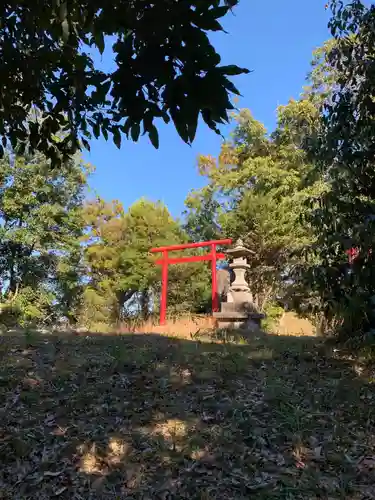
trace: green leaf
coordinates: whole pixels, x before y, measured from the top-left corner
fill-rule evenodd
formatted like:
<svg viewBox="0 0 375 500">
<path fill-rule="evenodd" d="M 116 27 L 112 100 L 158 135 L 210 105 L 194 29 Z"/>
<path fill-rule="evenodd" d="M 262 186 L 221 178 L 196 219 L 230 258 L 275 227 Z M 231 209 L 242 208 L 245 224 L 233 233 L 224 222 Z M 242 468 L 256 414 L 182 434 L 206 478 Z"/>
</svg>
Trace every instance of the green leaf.
<svg viewBox="0 0 375 500">
<path fill-rule="evenodd" d="M 214 19 L 204 19 L 200 18 L 197 24 L 200 28 L 205 30 L 208 31 L 222 31 L 223 29 L 222 25 L 216 20 Z"/>
<path fill-rule="evenodd" d="M 113 135 L 113 141 L 114 143 L 117 147 L 119 150 L 121 147 L 121 134 L 118 127 L 113 127 L 112 131 Z"/>
<path fill-rule="evenodd" d="M 231 81 L 224 77 L 224 82 L 223 84 L 226 89 L 233 93 L 233 94 L 240 95 L 240 93 L 236 87 Z"/>
<path fill-rule="evenodd" d="M 198 11 L 194 17 L 193 15 L 193 21 L 196 26 L 203 30 L 210 31 L 222 31 L 223 29 L 221 25 L 217 20 L 216 17 L 221 17 L 213 14 L 215 10 L 211 10 L 203 13 L 199 15 Z"/>
<path fill-rule="evenodd" d="M 100 125 L 96 122 L 94 122 L 93 127 L 93 132 L 96 139 L 98 139 L 100 135 Z"/>
<path fill-rule="evenodd" d="M 133 141 L 136 142 L 138 141 L 140 134 L 141 129 L 140 128 L 140 124 L 138 123 L 134 123 L 131 128 L 131 136 Z"/>
<path fill-rule="evenodd" d="M 84 144 L 85 149 L 89 151 L 91 150 L 89 142 L 84 138 L 81 138 L 82 142 L 83 146 Z"/>
<path fill-rule="evenodd" d="M 198 124 L 199 114 L 199 108 L 195 106 L 190 106 L 189 108 L 190 112 L 189 113 L 188 126 L 189 142 L 191 143 L 194 141 L 196 134 Z"/>
<path fill-rule="evenodd" d="M 243 74 L 249 74 L 250 72 L 251 71 L 245 68 L 241 68 L 236 65 L 229 65 L 225 66 L 222 66 L 217 69 L 223 74 L 231 76 L 235 76 Z"/>
<path fill-rule="evenodd" d="M 150 140 L 153 146 L 157 149 L 159 148 L 159 137 L 157 129 L 156 129 L 155 125 L 152 124 L 149 128 L 148 133 Z"/>
<path fill-rule="evenodd" d="M 132 126 L 133 121 L 129 118 L 127 118 L 123 126 L 122 124 L 122 130 L 127 137 L 129 137 L 129 132 Z"/>
<path fill-rule="evenodd" d="M 102 31 L 100 30 L 96 30 L 94 34 L 94 37 L 95 43 L 101 55 L 103 53 L 105 49 L 105 44 L 104 35 Z"/>
<path fill-rule="evenodd" d="M 174 123 L 176 129 L 179 135 L 183 140 L 186 143 L 190 142 L 189 141 L 189 133 L 184 119 L 181 113 L 175 109 L 171 109 L 171 116 Z"/>
<path fill-rule="evenodd" d="M 230 9 L 230 6 L 222 6 L 220 7 L 216 7 L 212 9 L 210 9 L 211 15 L 212 15 L 217 19 L 223 17 L 227 14 Z"/>
</svg>

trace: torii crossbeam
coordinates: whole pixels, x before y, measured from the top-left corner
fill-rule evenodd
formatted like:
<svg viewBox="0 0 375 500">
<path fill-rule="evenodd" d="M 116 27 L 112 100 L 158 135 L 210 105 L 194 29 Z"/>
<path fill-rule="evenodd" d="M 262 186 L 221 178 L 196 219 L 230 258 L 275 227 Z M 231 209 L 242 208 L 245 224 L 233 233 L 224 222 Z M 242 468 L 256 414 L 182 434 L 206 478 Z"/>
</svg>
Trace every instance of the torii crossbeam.
<svg viewBox="0 0 375 500">
<path fill-rule="evenodd" d="M 221 240 L 215 240 L 203 242 L 167 246 L 163 247 L 153 248 L 149 251 L 152 253 L 161 253 L 163 254 L 162 258 L 157 260 L 155 263 L 162 266 L 162 286 L 160 310 L 160 325 L 165 325 L 166 321 L 167 300 L 168 278 L 168 264 L 177 264 L 190 262 L 211 261 L 212 277 L 212 311 L 216 313 L 219 309 L 219 305 L 217 289 L 217 281 L 216 266 L 217 260 L 225 259 L 226 258 L 225 254 L 216 252 L 216 247 L 219 246 L 230 245 L 233 241 L 230 239 L 225 239 Z M 210 253 L 204 255 L 181 257 L 170 258 L 168 253 L 174 251 L 196 248 L 208 247 L 212 248 L 211 249 Z"/>
</svg>

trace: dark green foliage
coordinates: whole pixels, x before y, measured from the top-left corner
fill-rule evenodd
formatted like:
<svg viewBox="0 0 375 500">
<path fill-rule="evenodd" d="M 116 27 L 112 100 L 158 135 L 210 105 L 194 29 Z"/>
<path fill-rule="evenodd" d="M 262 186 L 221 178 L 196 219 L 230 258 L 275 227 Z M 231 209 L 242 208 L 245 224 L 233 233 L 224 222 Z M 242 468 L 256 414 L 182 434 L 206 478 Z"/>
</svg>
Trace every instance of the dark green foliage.
<svg viewBox="0 0 375 500">
<path fill-rule="evenodd" d="M 355 1 L 347 5 L 333 1 L 333 15 L 330 25 L 336 39 L 335 48 L 329 53 L 327 61 L 335 72 L 337 87 L 330 102 L 325 103 L 322 130 L 312 151 L 316 168 L 326 177 L 329 187 L 319 198 L 311 201 L 315 209 L 309 219 L 316 231 L 316 241 L 314 248 L 318 263 L 310 269 L 309 281 L 320 296 L 327 321 L 339 324 L 341 333 L 346 336 L 373 334 L 375 326 L 375 255 L 374 251 L 375 237 L 375 172 L 374 168 L 375 150 L 375 110 L 373 97 L 375 92 L 375 6 L 366 7 L 361 1 Z M 351 248 L 358 248 L 358 257 L 350 267 L 346 251 Z"/>
<path fill-rule="evenodd" d="M 43 0 L 25 1 L 3 1 L 0 7 L 0 104 L 1 108 L 0 131 L 4 147 L 8 144 L 21 148 L 27 143 L 57 163 L 76 152 L 82 145 L 89 150 L 89 140 L 93 137 L 112 137 L 116 146 L 120 148 L 122 134 L 137 142 L 140 133 L 147 133 L 153 145 L 158 148 L 158 133 L 155 124 L 159 118 L 167 123 L 172 120 L 181 138 L 190 144 L 195 136 L 199 114 L 210 128 L 218 132 L 218 126 L 228 120 L 228 110 L 233 109 L 229 99 L 229 93 L 239 94 L 237 89 L 227 77 L 249 72 L 234 65 L 220 66 L 220 57 L 210 42 L 206 32 L 223 30 L 219 21 L 239 0 L 159 0 L 155 2 L 140 0 L 53 0 L 47 3 Z M 106 72 L 96 67 L 93 55 L 96 50 L 102 55 L 108 45 L 112 47 L 115 63 L 113 71 Z M 63 140 L 57 140 L 55 134 L 63 129 Z M 27 122 L 37 111 L 38 119 Z"/>
</svg>

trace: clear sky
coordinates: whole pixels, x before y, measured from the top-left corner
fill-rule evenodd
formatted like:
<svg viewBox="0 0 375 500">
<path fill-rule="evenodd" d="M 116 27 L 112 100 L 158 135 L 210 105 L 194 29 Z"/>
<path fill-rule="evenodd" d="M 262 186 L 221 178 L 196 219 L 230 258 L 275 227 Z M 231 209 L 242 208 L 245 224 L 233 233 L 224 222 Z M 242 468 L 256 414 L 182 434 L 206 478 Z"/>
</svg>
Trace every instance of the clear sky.
<svg viewBox="0 0 375 500">
<path fill-rule="evenodd" d="M 243 96 L 237 106 L 250 108 L 256 118 L 264 123 L 270 131 L 274 127 L 276 107 L 299 95 L 307 73 L 313 49 L 322 44 L 330 35 L 327 26 L 330 12 L 325 10 L 325 0 L 240 0 L 239 6 L 225 18 L 223 24 L 228 34 L 215 34 L 212 38 L 216 48 L 222 57 L 222 64 L 236 64 L 250 69 L 254 72 L 232 79 Z M 203 125 L 198 128 L 196 140 L 191 147 L 184 144 L 175 131 L 172 124 L 166 126 L 161 124 L 159 128 L 160 136 L 160 148 L 156 151 L 144 136 L 136 143 L 124 139 L 121 151 L 112 142 L 102 139 L 91 142 L 91 152 L 84 157 L 97 168 L 89 184 L 106 200 L 116 199 L 121 201 L 125 208 L 142 196 L 155 201 L 160 200 L 164 202 L 175 217 L 182 213 L 184 200 L 190 189 L 202 186 L 204 181 L 197 173 L 197 154 L 217 155 L 222 139 Z M 111 53 L 106 52 L 102 64 L 107 67 L 112 67 Z M 225 136 L 229 130 L 222 129 Z"/>
</svg>

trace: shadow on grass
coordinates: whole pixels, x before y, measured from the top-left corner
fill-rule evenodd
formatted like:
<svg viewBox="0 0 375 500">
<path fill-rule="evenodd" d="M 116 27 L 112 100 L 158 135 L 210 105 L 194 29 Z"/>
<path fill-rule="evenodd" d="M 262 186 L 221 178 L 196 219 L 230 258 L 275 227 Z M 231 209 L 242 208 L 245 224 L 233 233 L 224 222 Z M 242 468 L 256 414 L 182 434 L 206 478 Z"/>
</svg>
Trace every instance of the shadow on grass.
<svg viewBox="0 0 375 500">
<path fill-rule="evenodd" d="M 1 411 L 0 458 L 3 466 L 0 475 L 0 498 L 133 499 L 159 499 L 331 498 L 374 498 L 374 393 L 372 384 L 364 378 L 354 362 L 335 359 L 316 339 L 265 335 L 250 340 L 248 345 L 211 343 L 178 339 L 157 335 L 28 335 L 0 336 L 0 379 Z"/>
</svg>

